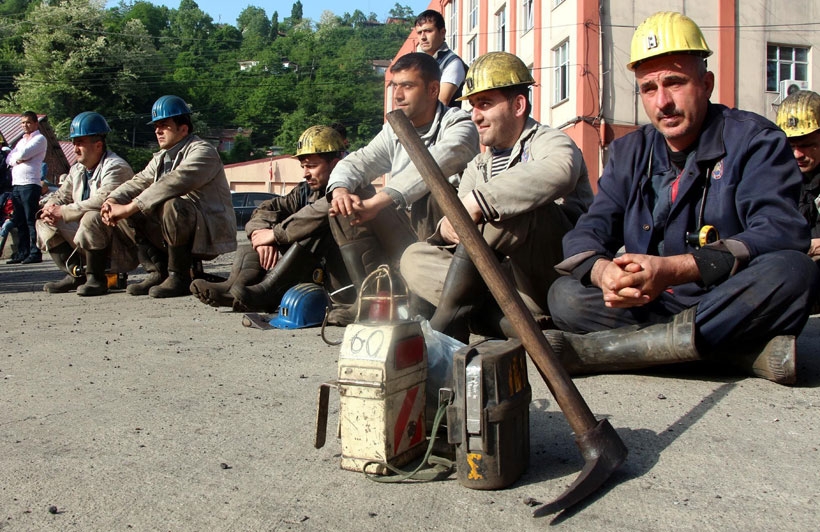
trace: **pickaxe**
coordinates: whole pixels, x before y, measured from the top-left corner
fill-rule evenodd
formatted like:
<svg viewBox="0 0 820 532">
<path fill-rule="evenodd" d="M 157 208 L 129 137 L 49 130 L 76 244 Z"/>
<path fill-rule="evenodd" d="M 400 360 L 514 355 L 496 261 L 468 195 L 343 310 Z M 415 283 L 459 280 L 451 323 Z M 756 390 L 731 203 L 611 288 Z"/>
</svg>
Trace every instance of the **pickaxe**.
<svg viewBox="0 0 820 532">
<path fill-rule="evenodd" d="M 504 274 L 497 259 L 464 209 L 461 202 L 443 175 L 441 170 L 402 111 L 398 110 L 387 113 L 387 119 L 402 145 L 455 230 L 479 272 L 505 315 L 510 321 L 573 431 L 585 463 L 581 473 L 564 493 L 550 503 L 535 509 L 534 516 L 538 517 L 562 510 L 579 502 L 599 488 L 626 458 L 627 450 L 621 439 L 607 420 L 597 421 L 567 372 L 560 363 L 517 291 Z"/>
</svg>

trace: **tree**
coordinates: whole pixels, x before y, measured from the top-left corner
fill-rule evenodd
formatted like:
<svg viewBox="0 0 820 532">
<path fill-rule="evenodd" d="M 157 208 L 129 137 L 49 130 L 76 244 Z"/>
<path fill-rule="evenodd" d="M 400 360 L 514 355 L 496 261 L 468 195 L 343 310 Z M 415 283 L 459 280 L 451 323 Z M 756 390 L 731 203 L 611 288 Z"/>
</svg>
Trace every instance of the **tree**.
<svg viewBox="0 0 820 532">
<path fill-rule="evenodd" d="M 248 53 L 253 53 L 265 47 L 270 41 L 271 23 L 263 9 L 258 7 L 248 6 L 239 14 L 237 21 L 238 28 L 242 35 L 242 48 Z"/>
<path fill-rule="evenodd" d="M 303 19 L 303 8 L 302 4 L 300 0 L 296 0 L 296 1 L 292 6 L 291 19 L 294 24 L 297 23 Z"/>
<path fill-rule="evenodd" d="M 278 11 L 274 11 L 271 19 L 270 36 L 270 42 L 274 41 L 279 35 L 279 16 Z"/>
<path fill-rule="evenodd" d="M 389 11 L 389 16 L 396 19 L 400 19 L 404 20 L 409 21 L 414 18 L 414 14 L 412 8 L 406 5 L 400 5 L 399 3 L 395 3 L 394 7 Z"/>
<path fill-rule="evenodd" d="M 16 112 L 21 108 L 30 108 L 51 115 L 53 123 L 58 124 L 85 110 L 93 109 L 105 114 L 116 115 L 119 109 L 126 108 L 142 100 L 144 91 L 134 82 L 147 74 L 158 62 L 150 37 L 139 20 L 129 20 L 120 34 L 105 32 L 104 20 L 106 15 L 102 0 L 66 0 L 56 5 L 39 4 L 25 17 L 30 29 L 24 36 L 23 72 L 15 77 L 17 91 L 7 99 L 3 106 Z"/>
</svg>

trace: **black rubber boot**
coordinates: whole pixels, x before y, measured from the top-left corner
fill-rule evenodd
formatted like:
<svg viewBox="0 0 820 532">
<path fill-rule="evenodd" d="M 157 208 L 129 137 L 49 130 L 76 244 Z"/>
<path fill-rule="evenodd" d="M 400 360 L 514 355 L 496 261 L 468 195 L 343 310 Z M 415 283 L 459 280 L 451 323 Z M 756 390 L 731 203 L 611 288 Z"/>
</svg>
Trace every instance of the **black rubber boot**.
<svg viewBox="0 0 820 532">
<path fill-rule="evenodd" d="M 138 257 L 143 269 L 149 274 L 142 282 L 133 284 L 127 286 L 126 291 L 128 294 L 136 296 L 147 295 L 151 287 L 156 286 L 163 282 L 168 276 L 166 260 L 165 254 L 159 249 L 150 244 L 139 244 L 138 249 Z"/>
<path fill-rule="evenodd" d="M 105 272 L 108 258 L 108 253 L 106 249 L 100 250 L 88 250 L 85 252 L 86 258 L 86 282 L 77 288 L 77 294 L 84 297 L 104 295 L 108 292 L 108 285 Z"/>
<path fill-rule="evenodd" d="M 266 273 L 265 277 L 257 284 L 249 286 L 236 283 L 230 288 L 230 293 L 235 299 L 234 309 L 242 311 L 273 312 L 277 309 L 284 293 L 293 286 L 302 282 L 311 282 L 313 278 L 313 272 L 318 262 L 316 256 L 299 243 L 293 243 L 282 256 L 274 267 Z"/>
<path fill-rule="evenodd" d="M 151 287 L 148 293 L 150 297 L 157 298 L 167 298 L 191 295 L 190 286 L 192 281 L 191 276 L 192 255 L 190 245 L 184 245 L 182 246 L 172 246 L 168 248 L 168 276 L 161 284 Z"/>
<path fill-rule="evenodd" d="M 796 340 L 794 336 L 788 335 L 781 335 L 773 338 L 767 342 L 751 346 L 741 347 L 734 352 L 728 353 L 718 360 L 746 374 L 769 380 L 778 384 L 787 385 L 796 384 Z"/>
<path fill-rule="evenodd" d="M 229 278 L 225 281 L 216 283 L 207 281 L 203 279 L 195 279 L 190 286 L 190 292 L 204 303 L 214 307 L 232 307 L 236 301 L 230 291 L 233 286 L 242 286 L 251 285 L 259 281 L 265 272 L 261 267 L 258 255 L 251 246 L 243 246 L 237 252 Z"/>
<path fill-rule="evenodd" d="M 76 252 L 68 243 L 64 242 L 49 251 L 50 256 L 60 270 L 64 271 L 67 275 L 59 281 L 45 283 L 43 287 L 44 291 L 51 293 L 65 293 L 75 289 L 86 282 L 86 276 L 82 269 L 82 260 L 83 254 L 82 250 L 77 249 Z M 75 271 L 82 272 L 78 275 L 73 275 Z"/>
<path fill-rule="evenodd" d="M 378 240 L 373 236 L 351 241 L 338 247 L 351 281 L 354 285 L 357 297 L 365 278 L 383 264 L 387 263 Z M 333 308 L 328 314 L 328 323 L 332 325 L 345 326 L 355 322 L 358 310 L 358 302 L 354 300 L 352 304 Z M 364 313 L 368 309 L 363 309 Z"/>
<path fill-rule="evenodd" d="M 480 274 L 467 253 L 463 245 L 458 245 L 452 259 L 445 279 L 439 304 L 430 321 L 430 326 L 435 330 L 443 333 L 464 343 L 468 343 L 470 332 L 469 322 L 471 313 L 482 305 L 487 297 L 488 290 Z"/>
<path fill-rule="evenodd" d="M 557 330 L 550 330 L 543 332 L 555 353 L 570 375 L 635 370 L 653 366 L 701 360 L 694 342 L 694 328 L 695 306 L 674 316 L 670 322 L 644 326 L 638 325 L 585 334 L 568 333 Z"/>
</svg>

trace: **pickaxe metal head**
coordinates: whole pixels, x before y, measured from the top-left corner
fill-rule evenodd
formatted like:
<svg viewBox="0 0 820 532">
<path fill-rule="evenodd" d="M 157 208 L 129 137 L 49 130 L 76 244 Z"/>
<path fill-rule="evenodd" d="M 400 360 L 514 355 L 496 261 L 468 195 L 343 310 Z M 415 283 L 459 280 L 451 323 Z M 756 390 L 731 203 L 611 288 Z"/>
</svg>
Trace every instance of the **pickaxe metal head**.
<svg viewBox="0 0 820 532">
<path fill-rule="evenodd" d="M 582 471 L 572 484 L 555 500 L 536 509 L 533 514 L 534 518 L 548 515 L 569 508 L 584 499 L 600 487 L 624 461 L 628 453 L 627 449 L 609 422 L 605 419 L 598 422 L 595 427 L 583 434 L 576 435 L 576 443 L 580 449 L 585 462 Z"/>
</svg>

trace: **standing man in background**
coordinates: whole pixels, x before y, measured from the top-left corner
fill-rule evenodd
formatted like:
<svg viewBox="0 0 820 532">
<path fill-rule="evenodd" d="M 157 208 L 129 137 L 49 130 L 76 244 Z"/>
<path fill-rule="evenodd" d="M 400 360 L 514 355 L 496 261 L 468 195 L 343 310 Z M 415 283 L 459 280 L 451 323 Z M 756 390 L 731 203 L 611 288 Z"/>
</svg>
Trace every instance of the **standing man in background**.
<svg viewBox="0 0 820 532">
<path fill-rule="evenodd" d="M 7 262 L 11 264 L 20 263 L 26 264 L 43 262 L 41 252 L 37 246 L 35 222 L 41 193 L 41 169 L 47 149 L 47 140 L 39 131 L 38 116 L 32 111 L 27 111 L 22 114 L 21 121 L 24 133 L 13 149 L 6 157 L 6 163 L 11 168 L 12 178 L 12 195 L 14 206 L 14 225 L 18 231 L 18 252 Z"/>
<path fill-rule="evenodd" d="M 467 66 L 460 57 L 450 50 L 445 41 L 446 31 L 444 18 L 437 10 L 425 10 L 415 19 L 415 30 L 419 40 L 419 46 L 418 51 L 425 53 L 433 57 L 439 65 L 441 72 L 439 99 L 444 105 L 452 107 L 461 107 L 460 99 L 467 70 Z"/>
</svg>

